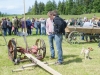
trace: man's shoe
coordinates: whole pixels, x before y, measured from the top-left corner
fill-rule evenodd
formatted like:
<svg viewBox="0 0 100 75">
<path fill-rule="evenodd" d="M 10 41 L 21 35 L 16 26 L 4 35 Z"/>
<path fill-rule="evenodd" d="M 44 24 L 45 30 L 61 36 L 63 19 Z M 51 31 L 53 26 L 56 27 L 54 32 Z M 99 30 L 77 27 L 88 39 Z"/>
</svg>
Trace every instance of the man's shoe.
<svg viewBox="0 0 100 75">
<path fill-rule="evenodd" d="M 61 65 L 63 63 L 58 61 L 54 63 L 57 65 Z"/>
</svg>

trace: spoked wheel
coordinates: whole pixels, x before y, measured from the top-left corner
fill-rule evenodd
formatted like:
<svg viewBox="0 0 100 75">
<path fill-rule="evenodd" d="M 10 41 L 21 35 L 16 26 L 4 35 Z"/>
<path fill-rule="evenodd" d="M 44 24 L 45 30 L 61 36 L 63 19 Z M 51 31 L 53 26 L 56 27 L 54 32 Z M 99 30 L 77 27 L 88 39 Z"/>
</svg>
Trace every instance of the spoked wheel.
<svg viewBox="0 0 100 75">
<path fill-rule="evenodd" d="M 46 53 L 46 47 L 45 43 L 43 39 L 37 39 L 35 44 L 38 48 L 37 57 L 39 59 L 43 59 L 45 57 Z"/>
<path fill-rule="evenodd" d="M 17 52 L 16 43 L 14 40 L 15 39 L 11 39 L 8 43 L 8 54 L 10 58 L 14 63 L 15 65 L 18 64 L 19 60 L 18 62 L 17 56 Z"/>
<path fill-rule="evenodd" d="M 16 47 L 16 43 L 12 38 L 8 43 L 8 53 L 10 58 L 14 63 L 15 61 L 15 60 L 17 57 L 17 52 Z"/>
<path fill-rule="evenodd" d="M 79 44 L 81 40 L 81 34 L 77 31 L 72 31 L 68 36 L 68 43 L 71 43 L 69 44 L 74 43 L 72 44 L 78 43 Z"/>
<path fill-rule="evenodd" d="M 63 37 L 64 41 L 68 41 L 67 40 L 69 34 L 69 32 L 65 32 L 65 35 Z"/>
</svg>

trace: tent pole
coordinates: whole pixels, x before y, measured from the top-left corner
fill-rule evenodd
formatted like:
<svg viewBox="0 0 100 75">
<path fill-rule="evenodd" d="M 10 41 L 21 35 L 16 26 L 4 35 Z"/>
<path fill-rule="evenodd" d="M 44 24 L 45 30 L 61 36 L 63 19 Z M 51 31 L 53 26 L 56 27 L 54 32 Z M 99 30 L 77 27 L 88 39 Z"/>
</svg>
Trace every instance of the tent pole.
<svg viewBox="0 0 100 75">
<path fill-rule="evenodd" d="M 25 30 L 24 32 L 26 32 L 26 22 L 25 11 L 25 0 L 23 0 L 24 8 L 24 18 Z"/>
</svg>

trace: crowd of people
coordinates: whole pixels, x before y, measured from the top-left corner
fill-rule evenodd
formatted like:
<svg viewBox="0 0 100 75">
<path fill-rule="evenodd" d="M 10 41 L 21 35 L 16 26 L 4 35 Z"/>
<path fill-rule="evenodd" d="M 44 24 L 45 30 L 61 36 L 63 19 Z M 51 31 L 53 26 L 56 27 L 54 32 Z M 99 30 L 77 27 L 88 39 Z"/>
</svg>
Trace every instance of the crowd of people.
<svg viewBox="0 0 100 75">
<path fill-rule="evenodd" d="M 92 27 L 95 26 L 95 27 L 100 27 L 100 19 L 95 17 L 91 18 L 90 19 L 86 17 L 83 17 L 84 18 L 81 17 L 76 19 L 73 18 L 69 20 L 66 20 L 67 23 L 68 23 L 68 25 L 71 25 L 71 26 L 77 25 L 81 27 Z M 88 23 L 87 22 L 88 22 Z M 87 24 L 86 24 L 87 23 Z M 85 26 L 84 25 L 85 25 Z"/>
<path fill-rule="evenodd" d="M 69 20 L 66 20 L 66 21 L 68 25 L 69 26 L 73 26 L 85 28 L 89 28 L 98 27 L 96 28 L 100 27 L 100 19 L 95 17 L 94 17 L 90 19 L 89 19 L 86 17 L 83 18 L 82 17 L 75 19 L 73 18 Z M 88 33 L 86 33 L 82 32 L 81 34 L 82 38 L 80 39 L 85 40 L 88 42 L 96 41 L 95 42 L 97 41 L 96 38 L 99 38 L 99 34 L 95 33 L 94 34 Z"/>
<path fill-rule="evenodd" d="M 29 34 L 27 35 L 32 35 L 32 30 L 33 28 L 36 29 L 36 35 L 40 34 L 41 35 L 46 35 L 46 20 L 48 19 L 40 18 L 41 19 L 35 18 L 37 19 L 34 18 L 30 19 L 29 16 L 26 20 L 22 17 L 23 18 L 19 18 L 16 16 L 11 18 L 13 19 L 12 20 L 8 18 L 2 18 L 2 20 L 0 20 L 1 24 L 0 22 L 1 26 L 2 30 L 3 29 L 5 37 L 7 35 L 12 35 L 14 33 L 16 36 L 19 31 L 20 28 L 22 32 L 26 32 L 25 31 Z M 89 19 L 85 17 L 83 18 L 80 17 L 80 18 L 75 19 L 73 18 L 69 20 L 64 19 L 69 27 L 69 24 L 71 26 L 75 26 L 75 25 L 83 27 L 91 27 L 95 26 L 96 27 L 100 27 L 100 19 L 98 20 L 94 18 Z"/>
<path fill-rule="evenodd" d="M 33 19 L 35 18 L 30 19 L 29 16 L 25 21 L 25 18 L 21 17 L 23 18 L 19 18 L 16 16 L 11 18 L 13 19 L 12 20 L 8 18 L 2 18 L 1 22 L 0 20 L 1 23 L 0 24 L 5 36 L 15 34 L 13 35 L 17 35 L 19 31 L 23 32 L 27 32 L 28 35 L 32 35 L 32 29 L 36 29 L 36 35 L 40 34 L 41 35 L 46 35 L 46 19 L 42 18 L 38 19 L 39 18 Z"/>
</svg>

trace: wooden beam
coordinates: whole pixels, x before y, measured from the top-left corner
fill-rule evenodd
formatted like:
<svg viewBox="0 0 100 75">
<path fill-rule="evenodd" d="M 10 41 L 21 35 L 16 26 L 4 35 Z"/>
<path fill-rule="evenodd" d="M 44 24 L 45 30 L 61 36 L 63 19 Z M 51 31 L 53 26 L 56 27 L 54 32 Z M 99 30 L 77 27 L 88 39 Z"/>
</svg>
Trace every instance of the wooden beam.
<svg viewBox="0 0 100 75">
<path fill-rule="evenodd" d="M 32 60 L 38 65 L 50 73 L 54 75 L 63 75 L 61 74 L 50 67 L 39 60 L 37 59 L 33 56 L 31 54 L 25 53 L 25 54 L 28 58 Z"/>
<path fill-rule="evenodd" d="M 11 71 L 13 72 L 19 72 L 25 70 L 32 70 L 34 68 L 18 68 L 20 69 L 15 69 Z"/>
<path fill-rule="evenodd" d="M 30 67 L 38 65 L 33 63 L 31 64 L 23 65 L 22 68 Z"/>
<path fill-rule="evenodd" d="M 27 64 L 22 66 L 22 68 L 32 67 L 38 65 L 34 63 L 30 63 L 32 64 Z M 54 63 L 42 62 L 47 65 L 51 65 L 55 63 L 53 62 Z"/>
</svg>

